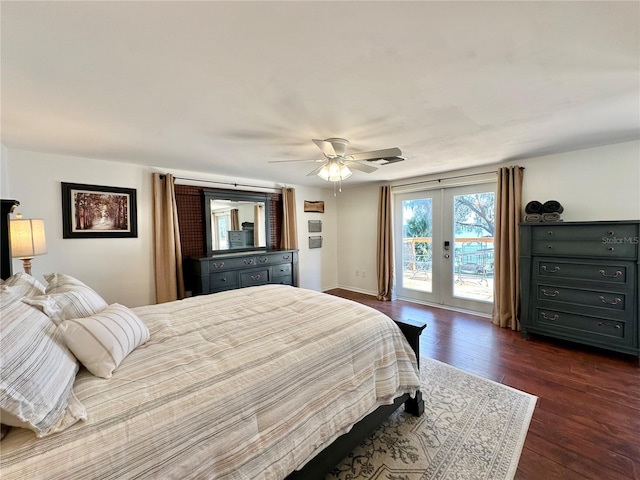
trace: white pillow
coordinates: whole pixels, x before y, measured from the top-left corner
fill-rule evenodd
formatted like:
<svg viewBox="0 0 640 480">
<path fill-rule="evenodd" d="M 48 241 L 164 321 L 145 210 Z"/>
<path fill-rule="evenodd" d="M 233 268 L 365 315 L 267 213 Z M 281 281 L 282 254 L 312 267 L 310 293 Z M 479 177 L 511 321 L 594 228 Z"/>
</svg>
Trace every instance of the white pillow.
<svg viewBox="0 0 640 480">
<path fill-rule="evenodd" d="M 5 305 L 19 300 L 24 297 L 28 297 L 40 295 L 45 293 L 45 287 L 35 278 L 25 273 L 20 272 L 15 274 L 3 281 L 0 285 L 0 304 Z"/>
<path fill-rule="evenodd" d="M 7 425 L 32 429 L 39 438 L 62 430 L 81 419 L 86 419 L 86 409 L 74 396 L 72 390 L 75 377 L 79 367 L 78 363 L 64 343 L 57 328 L 44 313 L 22 302 L 15 302 L 2 306 L 0 313 L 0 365 L 0 422 Z"/>
<path fill-rule="evenodd" d="M 45 291 L 46 296 L 38 296 L 24 299 L 25 303 L 38 307 L 51 318 L 54 323 L 58 324 L 64 320 L 89 316 L 104 310 L 108 305 L 100 295 L 84 283 L 69 275 L 57 273 L 43 275 L 48 284 Z"/>
<path fill-rule="evenodd" d="M 111 378 L 113 370 L 118 367 L 125 357 L 137 347 L 147 342 L 150 337 L 149 329 L 137 316 L 133 311 L 120 304 L 113 304 L 101 312 L 88 317 L 65 320 L 58 327 L 61 332 L 66 343 L 77 359 L 94 375 L 104 378 Z"/>
</svg>

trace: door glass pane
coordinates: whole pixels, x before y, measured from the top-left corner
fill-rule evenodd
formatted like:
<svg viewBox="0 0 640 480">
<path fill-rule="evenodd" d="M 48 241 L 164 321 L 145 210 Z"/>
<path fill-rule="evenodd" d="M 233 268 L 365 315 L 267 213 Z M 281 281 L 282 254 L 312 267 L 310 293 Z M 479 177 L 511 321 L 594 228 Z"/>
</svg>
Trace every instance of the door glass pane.
<svg viewBox="0 0 640 480">
<path fill-rule="evenodd" d="M 454 239 L 453 265 L 454 271 L 453 296 L 466 299 L 488 302 L 493 302 L 494 244 L 495 204 L 495 192 L 484 192 L 459 195 L 454 195 L 453 200 Z"/>
<path fill-rule="evenodd" d="M 433 220 L 432 211 L 433 205 L 432 198 L 422 198 L 402 201 L 402 284 L 404 288 L 428 292 L 432 292 L 432 237 L 433 233 L 432 228 Z"/>
</svg>

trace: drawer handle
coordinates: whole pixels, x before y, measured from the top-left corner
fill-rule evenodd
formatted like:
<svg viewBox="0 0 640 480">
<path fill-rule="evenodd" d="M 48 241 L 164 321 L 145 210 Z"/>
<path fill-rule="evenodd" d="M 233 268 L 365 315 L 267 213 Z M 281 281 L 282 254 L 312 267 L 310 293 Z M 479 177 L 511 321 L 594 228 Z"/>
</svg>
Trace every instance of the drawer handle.
<svg viewBox="0 0 640 480">
<path fill-rule="evenodd" d="M 546 265 L 543 265 L 542 268 L 543 271 L 551 273 L 555 273 L 559 271 L 560 271 L 560 267 L 556 266 L 555 265 L 553 270 L 548 270 Z"/>
<path fill-rule="evenodd" d="M 607 234 L 608 235 L 612 236 L 613 235 L 616 233 L 613 231 L 608 231 Z"/>
<path fill-rule="evenodd" d="M 553 246 L 549 244 L 548 246 L 547 244 L 547 248 L 549 249 L 552 249 L 553 247 Z"/>
<path fill-rule="evenodd" d="M 604 327 L 608 326 L 612 326 L 611 324 L 606 324 L 602 322 L 600 322 L 599 321 L 598 326 Z M 618 324 L 614 324 L 616 325 L 612 325 L 617 329 L 621 329 L 621 326 Z"/>
<path fill-rule="evenodd" d="M 281 257 L 285 260 L 289 260 L 290 259 L 290 255 L 284 255 Z"/>
<path fill-rule="evenodd" d="M 599 274 L 603 276 L 604 277 L 612 278 L 616 278 L 621 276 L 623 275 L 622 271 L 618 270 L 612 275 L 608 275 L 605 270 L 599 270 Z"/>
<path fill-rule="evenodd" d="M 611 305 L 617 305 L 617 304 L 622 302 L 622 299 L 618 297 L 616 297 L 610 302 L 607 301 L 605 297 L 601 295 L 601 296 L 598 297 L 602 302 L 603 303 Z"/>
<path fill-rule="evenodd" d="M 255 281 L 260 280 L 261 276 L 260 274 L 256 275 L 252 275 L 251 278 L 251 279 Z"/>
<path fill-rule="evenodd" d="M 612 252 L 616 249 L 614 247 L 608 247 L 607 250 Z"/>
<path fill-rule="evenodd" d="M 259 260 L 261 263 L 265 263 L 268 262 L 268 258 L 266 257 L 263 257 L 259 258 Z"/>
<path fill-rule="evenodd" d="M 542 312 L 542 315 L 543 319 L 547 320 L 551 320 L 553 321 L 558 319 L 560 317 L 556 314 L 554 314 L 553 317 L 548 317 L 546 313 L 547 312 Z"/>
<path fill-rule="evenodd" d="M 547 235 L 552 235 L 555 233 L 551 230 L 550 229 L 547 233 L 549 234 Z"/>
<path fill-rule="evenodd" d="M 251 265 L 255 264 L 255 259 L 253 258 L 249 259 L 244 259 L 243 262 L 247 265 Z"/>
<path fill-rule="evenodd" d="M 544 289 L 541 289 L 542 292 L 544 296 L 550 297 L 554 297 L 559 296 L 560 292 L 556 290 L 551 293 L 546 293 L 548 292 Z"/>
<path fill-rule="evenodd" d="M 211 264 L 214 266 L 212 267 L 216 268 L 220 268 L 224 267 L 224 262 L 217 263 L 215 262 Z"/>
</svg>

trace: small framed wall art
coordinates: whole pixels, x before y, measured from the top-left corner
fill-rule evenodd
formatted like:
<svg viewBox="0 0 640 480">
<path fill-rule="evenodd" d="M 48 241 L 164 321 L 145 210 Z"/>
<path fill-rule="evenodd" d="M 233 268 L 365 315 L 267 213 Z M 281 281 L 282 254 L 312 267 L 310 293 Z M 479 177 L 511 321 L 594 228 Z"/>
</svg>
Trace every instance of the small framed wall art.
<svg viewBox="0 0 640 480">
<path fill-rule="evenodd" d="M 136 189 L 80 184 L 62 182 L 62 204 L 63 238 L 116 238 L 137 237 L 137 222 Z"/>
<path fill-rule="evenodd" d="M 324 201 L 306 201 L 305 199 L 304 204 L 304 212 L 309 212 L 324 213 Z"/>
</svg>

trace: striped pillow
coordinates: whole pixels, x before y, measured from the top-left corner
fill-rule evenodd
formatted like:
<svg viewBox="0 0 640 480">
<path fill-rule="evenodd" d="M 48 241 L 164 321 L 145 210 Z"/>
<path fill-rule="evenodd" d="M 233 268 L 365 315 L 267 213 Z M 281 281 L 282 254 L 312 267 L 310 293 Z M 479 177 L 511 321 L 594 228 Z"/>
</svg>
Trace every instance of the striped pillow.
<svg viewBox="0 0 640 480">
<path fill-rule="evenodd" d="M 45 292 L 47 296 L 39 296 L 26 299 L 24 301 L 43 310 L 50 317 L 54 323 L 58 324 L 64 320 L 89 316 L 104 310 L 108 305 L 100 295 L 84 283 L 69 275 L 57 273 L 43 275 L 48 282 Z"/>
<path fill-rule="evenodd" d="M 5 305 L 18 301 L 23 297 L 27 296 L 29 297 L 39 295 L 45 293 L 45 287 L 35 278 L 25 273 L 20 272 L 13 275 L 0 283 L 0 304 Z"/>
<path fill-rule="evenodd" d="M 0 420 L 3 424 L 31 429 L 39 438 L 62 430 L 81 419 L 86 419 L 86 410 L 74 396 L 72 390 L 78 367 L 78 363 L 64 343 L 57 328 L 44 313 L 20 301 L 1 306 L 0 315 L 0 406 Z"/>
<path fill-rule="evenodd" d="M 83 318 L 72 319 L 63 321 L 58 327 L 62 334 L 69 348 L 77 358 L 93 375 L 104 378 L 111 378 L 113 372 L 130 352 L 150 339 L 149 329 L 137 316 L 133 311 L 120 304 L 114 304 L 97 314 Z"/>
</svg>

